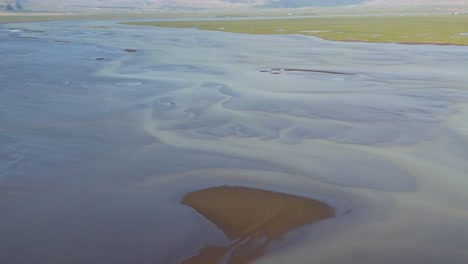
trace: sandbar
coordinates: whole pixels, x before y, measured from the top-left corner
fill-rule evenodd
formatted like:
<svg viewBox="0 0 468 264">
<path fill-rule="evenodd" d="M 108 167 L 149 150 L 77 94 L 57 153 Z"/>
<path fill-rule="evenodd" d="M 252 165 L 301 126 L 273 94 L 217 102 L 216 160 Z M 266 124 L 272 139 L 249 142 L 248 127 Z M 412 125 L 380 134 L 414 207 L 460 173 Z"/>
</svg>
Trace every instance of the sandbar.
<svg viewBox="0 0 468 264">
<path fill-rule="evenodd" d="M 205 218 L 216 225 L 226 236 L 230 241 L 230 245 L 208 246 L 201 248 L 197 254 L 181 262 L 183 264 L 199 264 L 224 263 L 235 264 L 248 263 L 266 253 L 271 243 L 280 238 L 289 231 L 309 224 L 335 216 L 335 210 L 330 206 L 319 201 L 293 195 L 259 189 L 244 187 L 220 186 L 194 191 L 187 194 L 182 198 L 181 203 L 192 208 Z"/>
</svg>

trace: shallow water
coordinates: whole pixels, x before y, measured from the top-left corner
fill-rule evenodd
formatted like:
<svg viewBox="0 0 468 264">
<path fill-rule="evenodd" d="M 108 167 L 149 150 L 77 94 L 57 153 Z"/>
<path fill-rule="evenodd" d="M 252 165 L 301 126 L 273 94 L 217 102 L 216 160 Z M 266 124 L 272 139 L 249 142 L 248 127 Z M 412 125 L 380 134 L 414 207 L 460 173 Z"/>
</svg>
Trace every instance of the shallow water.
<svg viewBox="0 0 468 264">
<path fill-rule="evenodd" d="M 291 232 L 274 246 L 274 250 L 254 263 L 467 263 L 468 259 L 468 79 L 467 47 L 330 42 L 306 36 L 261 36 L 179 29 L 126 26 L 113 21 L 84 21 L 12 24 L 2 25 L 0 31 L 0 262 L 5 263 L 176 263 L 194 254 L 202 245 L 228 243 L 220 230 L 179 202 L 184 193 L 202 188 L 227 184 L 254 187 L 300 195 L 325 201 L 338 208 L 338 217 Z M 269 68 L 300 69 L 313 71 L 282 71 L 274 75 L 263 70 Z"/>
</svg>

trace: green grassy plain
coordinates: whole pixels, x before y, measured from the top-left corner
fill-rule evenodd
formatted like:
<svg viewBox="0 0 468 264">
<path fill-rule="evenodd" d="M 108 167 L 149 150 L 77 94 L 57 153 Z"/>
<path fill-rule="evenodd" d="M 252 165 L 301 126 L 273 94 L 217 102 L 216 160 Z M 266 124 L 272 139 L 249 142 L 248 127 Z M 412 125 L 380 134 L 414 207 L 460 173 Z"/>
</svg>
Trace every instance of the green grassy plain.
<svg viewBox="0 0 468 264">
<path fill-rule="evenodd" d="M 468 45 L 468 15 L 464 14 L 454 15 L 432 15 L 388 15 L 366 16 L 336 16 L 278 19 L 268 19 L 218 20 L 192 21 L 136 22 L 128 22 L 123 24 L 135 25 L 180 28 L 195 28 L 204 30 L 223 31 L 237 33 L 260 34 L 300 34 L 320 37 L 324 39 L 342 41 L 388 42 L 407 43 L 430 43 L 460 45 Z"/>
<path fill-rule="evenodd" d="M 64 20 L 148 19 L 172 18 L 176 20 L 160 22 L 127 22 L 123 24 L 180 28 L 195 28 L 206 30 L 223 31 L 237 33 L 262 34 L 299 34 L 319 37 L 324 39 L 342 41 L 390 42 L 407 43 L 431 43 L 461 45 L 468 45 L 468 14 L 461 14 L 455 15 L 430 13 L 435 11 L 452 12 L 458 10 L 453 8 L 437 9 L 427 7 L 426 9 L 388 9 L 361 7 L 342 7 L 340 8 L 269 9 L 265 10 L 244 10 L 211 12 L 193 11 L 133 13 L 37 13 L 0 13 L 0 23 Z M 184 18 L 211 19 L 203 20 L 177 21 L 176 18 Z M 283 19 L 273 18 L 277 16 L 289 16 Z M 265 19 L 252 19 L 259 16 Z M 296 16 L 309 16 L 306 18 L 300 18 Z M 228 20 L 232 18 L 240 18 L 237 20 Z M 411 12 L 419 13 L 417 16 Z M 427 15 L 423 14 L 427 11 Z"/>
</svg>

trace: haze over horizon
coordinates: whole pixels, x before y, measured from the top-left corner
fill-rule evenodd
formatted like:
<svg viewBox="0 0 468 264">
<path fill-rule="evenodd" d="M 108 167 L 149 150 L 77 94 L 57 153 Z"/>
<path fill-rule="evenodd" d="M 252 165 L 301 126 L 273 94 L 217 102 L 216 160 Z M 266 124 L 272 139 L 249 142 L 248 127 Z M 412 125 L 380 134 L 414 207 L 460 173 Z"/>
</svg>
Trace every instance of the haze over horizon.
<svg viewBox="0 0 468 264">
<path fill-rule="evenodd" d="M 468 5 L 468 0 L 449 0 L 445 1 L 429 0 L 413 0 L 405 1 L 399 0 L 395 1 L 387 0 L 200 0 L 102 0 L 83 0 L 78 3 L 73 0 L 0 0 L 0 11 L 57 11 L 78 10 L 102 8 L 131 9 L 215 9 L 238 8 L 293 8 L 319 6 L 339 6 L 362 5 L 445 5 L 453 4 Z"/>
</svg>

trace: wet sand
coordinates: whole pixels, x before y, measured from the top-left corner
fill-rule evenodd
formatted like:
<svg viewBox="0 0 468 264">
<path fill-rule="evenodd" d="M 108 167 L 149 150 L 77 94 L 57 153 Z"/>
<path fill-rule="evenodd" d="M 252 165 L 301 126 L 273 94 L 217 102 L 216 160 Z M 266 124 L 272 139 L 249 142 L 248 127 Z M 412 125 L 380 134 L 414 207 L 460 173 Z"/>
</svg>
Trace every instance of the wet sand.
<svg viewBox="0 0 468 264">
<path fill-rule="evenodd" d="M 181 203 L 191 207 L 222 230 L 229 239 L 231 244 L 224 246 L 205 246 L 194 256 L 180 263 L 203 263 L 207 264 L 220 262 L 236 264 L 248 263 L 266 253 L 271 242 L 278 239 L 288 231 L 321 220 L 333 217 L 335 213 L 333 208 L 321 202 L 297 196 L 251 188 L 239 187 L 221 186 L 190 192 L 183 197 Z"/>
<path fill-rule="evenodd" d="M 54 264 L 106 263 L 173 264 L 187 261 L 201 250 L 220 259 L 244 232 L 223 231 L 227 228 L 211 215 L 218 208 L 209 206 L 209 214 L 197 212 L 198 203 L 188 206 L 180 203 L 185 194 L 221 186 L 241 186 L 323 202 L 334 209 L 336 216 L 308 224 L 294 223 L 298 228 L 257 231 L 272 236 L 267 248 L 246 255 L 256 264 L 332 264 L 339 263 L 362 264 L 427 263 L 466 264 L 468 241 L 468 147 L 468 94 L 466 69 L 468 54 L 465 47 L 452 46 L 381 44 L 327 41 L 305 36 L 246 35 L 183 29 L 126 26 L 114 21 L 64 22 L 0 24 L 0 214 L 0 262 L 19 264 L 41 263 Z M 267 74 L 258 69 L 309 69 L 314 71 L 283 71 L 279 74 Z M 126 48 L 139 52 L 123 52 Z"/>
<path fill-rule="evenodd" d="M 123 51 L 131 53 L 136 52 L 138 51 L 134 49 L 130 49 L 126 48 L 128 49 L 124 49 L 121 51 Z"/>
<path fill-rule="evenodd" d="M 320 73 L 326 74 L 345 75 L 354 75 L 350 73 L 341 72 L 327 71 L 322 70 L 304 69 L 300 69 L 280 68 L 272 68 L 270 69 L 260 69 L 259 71 L 261 72 L 273 74 L 279 74 L 283 72 L 301 72 Z"/>
</svg>

